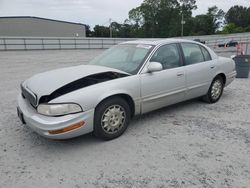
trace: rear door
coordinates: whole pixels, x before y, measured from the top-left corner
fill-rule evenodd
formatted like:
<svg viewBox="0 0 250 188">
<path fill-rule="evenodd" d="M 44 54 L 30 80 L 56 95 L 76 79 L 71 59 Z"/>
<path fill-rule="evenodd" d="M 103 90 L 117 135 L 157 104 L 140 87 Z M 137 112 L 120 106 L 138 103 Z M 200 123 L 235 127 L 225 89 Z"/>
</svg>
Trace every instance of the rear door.
<svg viewBox="0 0 250 188">
<path fill-rule="evenodd" d="M 215 60 L 212 60 L 210 55 L 207 49 L 200 45 L 193 43 L 181 43 L 181 46 L 185 63 L 185 67 L 187 86 L 187 92 L 186 99 L 189 99 L 201 96 L 206 94 L 209 88 L 215 74 L 216 69 L 216 65 Z"/>
</svg>

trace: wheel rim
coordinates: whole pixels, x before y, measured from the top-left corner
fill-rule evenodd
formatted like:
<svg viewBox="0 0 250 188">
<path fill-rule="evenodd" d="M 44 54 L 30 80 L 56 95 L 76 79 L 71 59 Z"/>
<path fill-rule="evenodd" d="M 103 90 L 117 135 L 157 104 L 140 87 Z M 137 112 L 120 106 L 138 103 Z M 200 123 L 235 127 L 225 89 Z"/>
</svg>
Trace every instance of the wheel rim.
<svg viewBox="0 0 250 188">
<path fill-rule="evenodd" d="M 220 96 L 222 91 L 222 84 L 220 80 L 216 80 L 213 85 L 211 91 L 211 96 L 213 100 L 217 100 Z"/>
<path fill-rule="evenodd" d="M 126 115 L 125 111 L 123 107 L 119 105 L 113 105 L 109 107 L 108 107 L 103 114 L 101 120 L 102 129 L 103 129 L 105 133 L 112 134 L 113 134 L 117 132 L 123 128 L 125 121 Z"/>
</svg>

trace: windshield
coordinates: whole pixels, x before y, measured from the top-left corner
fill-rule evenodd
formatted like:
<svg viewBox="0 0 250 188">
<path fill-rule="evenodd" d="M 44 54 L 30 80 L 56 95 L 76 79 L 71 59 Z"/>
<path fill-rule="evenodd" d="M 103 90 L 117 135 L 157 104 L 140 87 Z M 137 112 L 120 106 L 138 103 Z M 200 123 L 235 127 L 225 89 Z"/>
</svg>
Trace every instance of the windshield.
<svg viewBox="0 0 250 188">
<path fill-rule="evenodd" d="M 139 70 L 142 64 L 147 56 L 150 52 L 153 46 L 152 45 L 136 44 L 121 44 L 123 45 L 118 45 L 111 48 L 103 53 L 99 56 L 97 57 L 88 64 L 92 65 L 96 65 L 108 67 L 113 68 L 132 74 L 136 74 Z"/>
</svg>

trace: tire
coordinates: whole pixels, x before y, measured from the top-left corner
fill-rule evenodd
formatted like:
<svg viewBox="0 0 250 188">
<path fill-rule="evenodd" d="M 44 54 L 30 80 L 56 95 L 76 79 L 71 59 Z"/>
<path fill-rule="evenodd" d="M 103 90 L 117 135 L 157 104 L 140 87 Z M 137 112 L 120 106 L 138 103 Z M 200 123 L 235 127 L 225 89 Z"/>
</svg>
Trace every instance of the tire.
<svg viewBox="0 0 250 188">
<path fill-rule="evenodd" d="M 206 95 L 202 98 L 205 102 L 210 103 L 216 103 L 221 97 L 223 93 L 224 88 L 224 84 L 223 80 L 221 76 L 217 76 L 212 82 L 210 87 Z"/>
<path fill-rule="evenodd" d="M 94 135 L 100 138 L 105 140 L 109 140 L 114 139 L 122 135 L 127 128 L 131 117 L 131 112 L 130 108 L 128 104 L 123 98 L 119 97 L 114 97 L 106 100 L 100 103 L 97 107 L 95 111 L 94 122 Z"/>
</svg>

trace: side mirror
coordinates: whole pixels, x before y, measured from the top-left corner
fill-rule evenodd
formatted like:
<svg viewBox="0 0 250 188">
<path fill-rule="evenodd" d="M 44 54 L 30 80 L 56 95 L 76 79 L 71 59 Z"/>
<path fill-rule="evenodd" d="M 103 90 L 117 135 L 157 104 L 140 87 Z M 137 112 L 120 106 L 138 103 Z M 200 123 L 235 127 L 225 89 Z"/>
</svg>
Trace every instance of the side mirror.
<svg viewBox="0 0 250 188">
<path fill-rule="evenodd" d="M 150 63 L 148 67 L 148 72 L 152 73 L 153 72 L 157 72 L 163 70 L 162 64 L 158 62 L 150 62 Z"/>
</svg>

